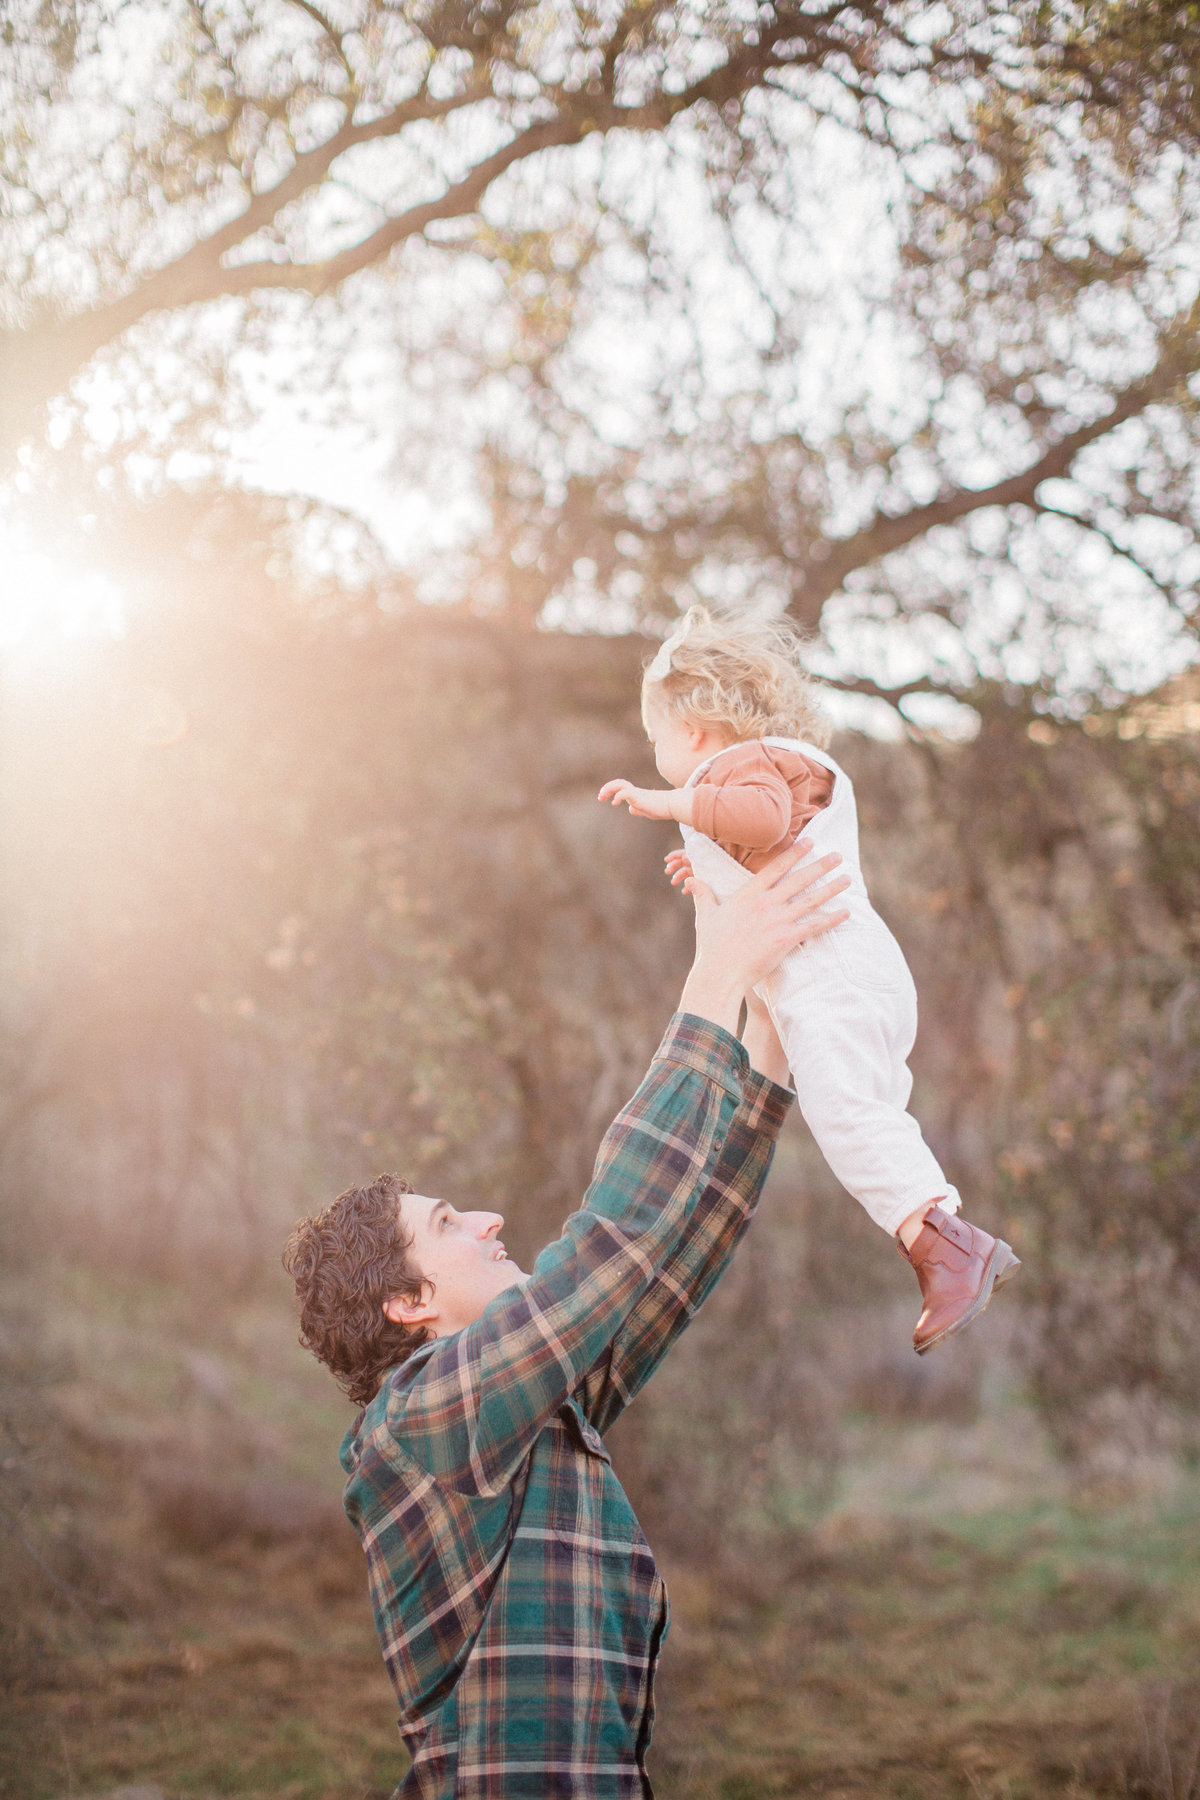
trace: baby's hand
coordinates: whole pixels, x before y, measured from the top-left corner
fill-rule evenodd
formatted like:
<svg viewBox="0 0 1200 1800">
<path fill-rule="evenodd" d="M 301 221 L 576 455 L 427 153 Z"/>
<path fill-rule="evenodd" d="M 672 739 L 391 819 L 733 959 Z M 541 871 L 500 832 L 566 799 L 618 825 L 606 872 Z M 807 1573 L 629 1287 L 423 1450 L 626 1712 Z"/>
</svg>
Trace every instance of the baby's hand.
<svg viewBox="0 0 1200 1800">
<path fill-rule="evenodd" d="M 651 790 L 638 787 L 623 778 L 608 781 L 600 790 L 597 798 L 602 802 L 608 799 L 613 805 L 628 804 L 632 816 L 663 820 L 674 817 L 669 807 L 674 790 Z"/>
<path fill-rule="evenodd" d="M 681 849 L 675 849 L 667 854 L 664 860 L 666 871 L 670 878 L 672 885 L 677 887 L 694 876 L 694 871 L 687 853 Z"/>
</svg>

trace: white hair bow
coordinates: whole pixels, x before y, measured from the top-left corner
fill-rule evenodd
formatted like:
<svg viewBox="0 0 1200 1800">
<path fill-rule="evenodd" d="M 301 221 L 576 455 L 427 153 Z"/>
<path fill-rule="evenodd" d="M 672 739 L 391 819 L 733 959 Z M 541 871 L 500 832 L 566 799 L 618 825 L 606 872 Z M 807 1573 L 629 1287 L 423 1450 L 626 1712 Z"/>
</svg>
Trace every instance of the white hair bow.
<svg viewBox="0 0 1200 1800">
<path fill-rule="evenodd" d="M 664 680 L 671 671 L 671 659 L 674 652 L 690 633 L 686 618 L 664 641 L 646 671 L 645 679 L 654 682 Z"/>
</svg>

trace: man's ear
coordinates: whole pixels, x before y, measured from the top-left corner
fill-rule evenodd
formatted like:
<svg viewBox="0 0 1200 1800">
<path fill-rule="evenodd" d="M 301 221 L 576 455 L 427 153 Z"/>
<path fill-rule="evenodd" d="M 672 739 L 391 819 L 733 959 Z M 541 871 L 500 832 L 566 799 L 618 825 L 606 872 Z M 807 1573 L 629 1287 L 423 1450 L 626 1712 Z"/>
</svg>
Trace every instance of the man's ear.
<svg viewBox="0 0 1200 1800">
<path fill-rule="evenodd" d="M 405 1327 L 436 1322 L 438 1317 L 431 1286 L 426 1282 L 422 1287 L 418 1300 L 411 1300 L 398 1293 L 383 1303 L 382 1311 L 390 1321 Z"/>
</svg>

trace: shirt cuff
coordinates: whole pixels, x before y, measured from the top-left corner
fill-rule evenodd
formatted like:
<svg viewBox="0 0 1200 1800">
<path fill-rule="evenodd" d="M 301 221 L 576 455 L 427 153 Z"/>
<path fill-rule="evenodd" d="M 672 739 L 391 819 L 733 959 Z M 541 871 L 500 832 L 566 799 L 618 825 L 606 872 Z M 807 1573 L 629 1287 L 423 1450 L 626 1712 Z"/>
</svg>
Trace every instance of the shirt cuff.
<svg viewBox="0 0 1200 1800">
<path fill-rule="evenodd" d="M 791 1089 L 779 1085 L 752 1068 L 748 1068 L 743 1083 L 743 1105 L 739 1121 L 751 1130 L 777 1136 L 796 1097 Z"/>
<path fill-rule="evenodd" d="M 686 1013 L 677 1013 L 670 1022 L 653 1059 L 679 1063 L 722 1085 L 734 1099 L 742 1101 L 745 1082 L 751 1073 L 744 1047 L 738 1039 L 714 1022 Z"/>
</svg>

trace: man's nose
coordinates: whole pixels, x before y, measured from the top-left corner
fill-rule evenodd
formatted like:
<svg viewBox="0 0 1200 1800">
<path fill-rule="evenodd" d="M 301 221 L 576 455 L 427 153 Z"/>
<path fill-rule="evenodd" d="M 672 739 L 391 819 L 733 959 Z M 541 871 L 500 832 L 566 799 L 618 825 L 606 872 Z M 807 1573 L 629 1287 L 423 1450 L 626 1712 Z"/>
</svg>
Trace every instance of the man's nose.
<svg viewBox="0 0 1200 1800">
<path fill-rule="evenodd" d="M 478 1233 L 482 1238 L 495 1237 L 499 1232 L 504 1222 L 503 1215 L 489 1212 L 479 1212 L 474 1215 L 474 1220 Z"/>
</svg>

